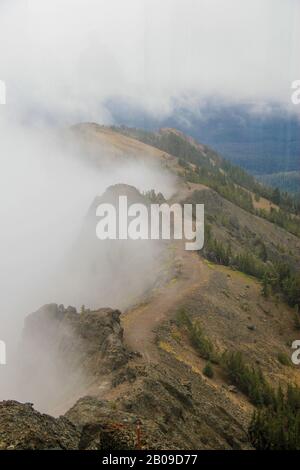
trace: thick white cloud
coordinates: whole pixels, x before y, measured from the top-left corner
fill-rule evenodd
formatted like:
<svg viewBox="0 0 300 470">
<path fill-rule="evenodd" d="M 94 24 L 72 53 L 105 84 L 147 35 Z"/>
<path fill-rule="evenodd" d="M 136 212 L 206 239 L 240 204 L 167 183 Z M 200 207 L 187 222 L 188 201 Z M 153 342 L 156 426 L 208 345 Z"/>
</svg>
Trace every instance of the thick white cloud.
<svg viewBox="0 0 300 470">
<path fill-rule="evenodd" d="M 86 119 L 95 119 L 106 122 L 110 120 L 105 108 L 105 101 L 112 96 L 121 96 L 156 113 L 168 112 L 172 98 L 185 99 L 192 95 L 207 96 L 216 95 L 226 99 L 247 101 L 274 100 L 289 104 L 291 92 L 291 82 L 298 78 L 300 67 L 300 35 L 296 22 L 300 15 L 300 4 L 298 0 L 112 0 L 1 0 L 0 5 L 0 53 L 1 61 L 0 78 L 6 80 L 8 91 L 8 104 L 13 112 L 31 114 L 31 119 L 50 116 L 65 122 Z"/>
</svg>

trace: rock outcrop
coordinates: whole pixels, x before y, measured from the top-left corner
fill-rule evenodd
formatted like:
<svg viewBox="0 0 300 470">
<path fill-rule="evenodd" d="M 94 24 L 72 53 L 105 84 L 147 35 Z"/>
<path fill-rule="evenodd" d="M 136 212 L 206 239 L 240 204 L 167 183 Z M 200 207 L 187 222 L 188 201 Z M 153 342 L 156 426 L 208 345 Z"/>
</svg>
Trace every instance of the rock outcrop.
<svg viewBox="0 0 300 470">
<path fill-rule="evenodd" d="M 80 450 L 121 449 L 126 450 L 135 448 L 136 441 L 135 423 L 138 419 L 128 414 L 120 412 L 111 413 L 109 405 L 91 397 L 84 397 L 64 416 L 57 418 L 36 411 L 31 403 L 24 404 L 14 401 L 6 401 L 0 402 L 0 450 Z"/>
<path fill-rule="evenodd" d="M 107 374 L 113 373 L 126 363 L 130 355 L 123 344 L 123 330 L 120 324 L 120 311 L 106 308 L 93 311 L 85 310 L 79 314 L 74 307 L 65 308 L 56 304 L 48 304 L 26 318 L 20 349 L 18 357 L 22 357 L 22 361 L 17 360 L 18 371 L 17 375 L 20 394 L 15 398 L 25 401 L 33 402 L 40 410 L 56 414 L 65 411 L 80 397 L 86 395 L 91 384 L 101 380 L 100 378 Z"/>
<path fill-rule="evenodd" d="M 112 309 L 86 310 L 79 314 L 73 307 L 65 307 L 50 303 L 27 317 L 23 337 L 23 387 L 26 391 L 26 400 L 33 402 L 35 406 L 54 415 L 65 413 L 63 418 L 54 418 L 35 411 L 31 405 L 10 401 L 1 403 L 0 422 L 0 445 L 5 448 L 133 449 L 137 446 L 146 449 L 212 449 L 251 449 L 246 433 L 247 419 L 241 408 L 222 395 L 200 375 L 171 356 L 161 353 L 161 364 L 145 365 L 139 356 L 127 350 L 123 342 L 123 332 L 120 322 L 120 312 Z M 167 329 L 160 332 L 166 339 L 169 334 Z M 140 439 L 137 438 L 137 426 L 140 426 Z"/>
<path fill-rule="evenodd" d="M 126 363 L 128 359 L 128 354 L 122 342 L 123 330 L 120 324 L 120 311 L 107 308 L 103 308 L 93 311 L 85 310 L 79 314 L 74 307 L 52 304 L 48 304 L 26 318 L 23 337 L 24 348 L 36 347 L 40 350 L 46 350 L 54 355 L 58 355 L 66 362 L 70 373 L 70 367 L 74 369 L 80 364 L 93 375 L 98 375 L 118 368 Z"/>
<path fill-rule="evenodd" d="M 68 449 L 72 450 L 77 449 L 80 441 L 80 432 L 73 424 L 64 417 L 54 418 L 48 415 L 40 413 L 34 410 L 32 404 L 28 403 L 22 404 L 15 401 L 4 401 L 0 403 L 0 450 L 37 450 L 54 449 L 61 450 Z"/>
<path fill-rule="evenodd" d="M 87 396 L 80 399 L 65 415 L 81 432 L 81 438 L 79 444 L 79 449 L 134 449 L 136 445 L 136 427 L 139 420 L 137 416 L 120 411 L 114 410 L 110 403 L 104 400 L 99 400 L 94 397 Z"/>
</svg>

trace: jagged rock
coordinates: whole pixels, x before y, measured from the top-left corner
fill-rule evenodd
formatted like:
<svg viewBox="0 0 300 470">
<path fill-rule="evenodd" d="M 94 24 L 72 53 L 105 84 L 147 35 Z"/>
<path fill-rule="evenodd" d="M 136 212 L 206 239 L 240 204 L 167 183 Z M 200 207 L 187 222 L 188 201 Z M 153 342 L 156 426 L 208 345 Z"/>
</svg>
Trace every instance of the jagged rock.
<svg viewBox="0 0 300 470">
<path fill-rule="evenodd" d="M 256 329 L 257 328 L 253 325 L 247 325 L 247 328 L 251 331 L 255 331 Z"/>
<path fill-rule="evenodd" d="M 42 307 L 37 311 L 26 317 L 23 335 L 23 344 L 24 348 L 35 346 L 41 351 L 45 349 L 56 354 L 61 354 L 65 360 L 69 357 L 73 360 L 75 356 L 81 364 L 88 360 L 90 368 L 92 366 L 91 372 L 97 373 L 100 366 L 103 368 L 116 369 L 127 362 L 128 358 L 128 353 L 125 348 L 122 341 L 123 337 L 123 330 L 120 324 L 120 311 L 108 308 L 104 308 L 82 314 L 78 314 L 75 308 L 70 306 L 66 309 L 53 303 Z"/>
<path fill-rule="evenodd" d="M 138 444 L 137 431 L 138 425 L 140 429 L 140 448 L 147 449 L 163 449 L 176 448 L 175 444 L 169 437 L 167 427 L 161 422 L 157 422 L 142 415 L 125 411 L 118 406 L 122 404 L 112 403 L 105 400 L 100 400 L 94 397 L 87 396 L 80 399 L 64 416 L 78 427 L 81 433 L 81 438 L 79 446 L 80 449 L 96 449 L 111 450 L 109 449 L 131 450 L 136 448 Z"/>
<path fill-rule="evenodd" d="M 135 416 L 119 411 L 113 411 L 109 403 L 92 397 L 83 397 L 65 415 L 57 418 L 36 411 L 30 403 L 23 404 L 16 401 L 6 401 L 0 402 L 0 450 L 35 450 L 39 449 L 74 450 L 78 449 L 85 450 L 127 450 L 134 449 L 136 444 L 136 423 L 140 420 Z"/>
<path fill-rule="evenodd" d="M 77 311 L 76 308 L 72 306 L 68 306 L 66 310 L 67 313 L 75 313 L 76 315 Z"/>
<path fill-rule="evenodd" d="M 79 445 L 79 449 L 112 449 L 129 450 L 135 448 L 137 416 L 113 409 L 110 403 L 106 401 L 97 399 L 93 397 L 86 396 L 81 399 L 64 415 L 71 421 L 81 430 L 81 437 Z"/>
<path fill-rule="evenodd" d="M 51 412 L 57 408 L 59 413 L 64 411 L 81 396 L 86 395 L 86 390 L 89 384 L 106 374 L 116 371 L 122 366 L 126 364 L 130 355 L 123 344 L 123 330 L 120 324 L 120 311 L 106 308 L 80 314 L 72 307 L 65 308 L 56 304 L 48 304 L 26 317 L 19 356 L 23 360 L 15 366 L 21 370 L 18 375 L 20 395 L 15 397 L 21 401 L 32 401 L 40 410 Z M 26 380 L 29 375 L 31 380 Z"/>
<path fill-rule="evenodd" d="M 22 404 L 15 401 L 4 401 L 0 403 L 0 449 L 3 450 L 7 449 L 12 450 L 23 450 L 28 449 L 32 450 L 41 449 L 77 449 L 80 441 L 80 432 L 71 422 L 64 417 L 54 418 L 48 415 L 40 413 L 32 408 L 32 404 L 28 403 Z"/>
</svg>

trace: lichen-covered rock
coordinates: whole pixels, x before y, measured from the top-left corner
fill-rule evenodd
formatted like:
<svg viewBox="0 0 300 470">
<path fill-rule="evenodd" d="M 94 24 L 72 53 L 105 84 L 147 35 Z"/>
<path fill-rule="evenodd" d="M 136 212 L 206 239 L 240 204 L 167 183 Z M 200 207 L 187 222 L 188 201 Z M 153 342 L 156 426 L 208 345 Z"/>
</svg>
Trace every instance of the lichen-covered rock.
<svg viewBox="0 0 300 470">
<path fill-rule="evenodd" d="M 134 449 L 136 445 L 136 425 L 139 419 L 135 415 L 113 409 L 112 405 L 108 402 L 103 400 L 99 400 L 93 397 L 87 396 L 80 399 L 64 416 L 71 420 L 81 431 L 81 439 L 79 445 L 79 449 L 115 449 L 126 450 Z"/>
<path fill-rule="evenodd" d="M 82 398 L 63 416 L 56 418 L 36 411 L 31 403 L 20 403 L 12 400 L 0 402 L 0 450 L 43 450 L 47 449 L 68 450 L 132 450 L 137 446 L 136 436 L 137 422 L 140 421 L 137 416 L 117 410 L 113 410 L 110 403 L 88 396 Z"/>
<path fill-rule="evenodd" d="M 34 410 L 32 404 L 28 403 L 22 404 L 15 401 L 2 401 L 0 404 L 0 450 L 6 450 L 13 449 L 17 450 L 56 449 L 60 450 L 67 449 L 77 449 L 80 441 L 80 431 L 69 420 L 64 417 L 54 418 L 48 415 L 39 413 L 38 411 Z"/>
</svg>

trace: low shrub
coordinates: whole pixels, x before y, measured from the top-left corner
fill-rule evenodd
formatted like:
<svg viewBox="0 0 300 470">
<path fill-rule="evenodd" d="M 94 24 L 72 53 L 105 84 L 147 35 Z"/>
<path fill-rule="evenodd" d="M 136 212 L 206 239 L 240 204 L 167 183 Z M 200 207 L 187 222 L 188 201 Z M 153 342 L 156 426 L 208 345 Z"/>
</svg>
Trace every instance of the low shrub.
<svg viewBox="0 0 300 470">
<path fill-rule="evenodd" d="M 214 376 L 214 372 L 212 366 L 210 362 L 209 363 L 208 361 L 203 369 L 203 373 L 206 377 L 211 378 L 215 377 Z"/>
</svg>

